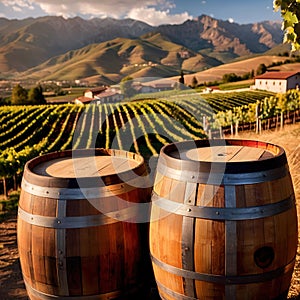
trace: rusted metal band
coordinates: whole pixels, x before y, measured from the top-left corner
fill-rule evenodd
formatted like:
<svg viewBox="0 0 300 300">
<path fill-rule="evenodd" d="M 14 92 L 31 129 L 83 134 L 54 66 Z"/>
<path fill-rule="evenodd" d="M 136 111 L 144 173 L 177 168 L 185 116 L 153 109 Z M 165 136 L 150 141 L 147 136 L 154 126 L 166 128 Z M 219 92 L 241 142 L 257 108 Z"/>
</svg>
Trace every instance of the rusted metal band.
<svg viewBox="0 0 300 300">
<path fill-rule="evenodd" d="M 156 281 L 157 286 L 159 289 L 159 295 L 162 300 L 167 300 L 170 298 L 165 298 L 164 296 L 160 291 L 167 295 L 172 297 L 172 299 L 179 300 L 199 300 L 199 298 L 195 298 L 183 295 L 172 290 L 168 288 L 162 284 L 160 282 Z M 278 296 L 276 299 L 285 299 L 287 298 L 288 290 Z M 225 295 L 225 299 L 229 299 L 231 300 L 231 298 L 227 298 Z"/>
<path fill-rule="evenodd" d="M 122 296 L 124 293 L 120 291 L 115 291 L 110 293 L 94 295 L 73 296 L 64 296 L 47 294 L 42 292 L 35 289 L 27 282 L 25 278 L 24 277 L 24 282 L 28 293 L 42 300 L 51 300 L 55 299 L 66 300 L 102 300 L 113 299 L 117 297 Z"/>
<path fill-rule="evenodd" d="M 50 217 L 31 214 L 25 211 L 19 206 L 18 213 L 18 217 L 29 224 L 38 226 L 43 227 L 59 229 L 78 228 L 86 228 L 88 227 L 105 225 L 115 223 L 120 221 L 117 219 L 117 215 L 122 214 L 122 218 L 124 218 L 126 213 L 128 218 L 129 219 L 135 216 L 137 212 L 135 208 L 133 207 L 126 209 L 121 210 L 116 212 L 110 213 L 110 216 L 105 215 L 103 214 L 86 216 L 72 217 Z M 115 216 L 115 218 L 112 217 Z"/>
<path fill-rule="evenodd" d="M 242 208 L 236 207 L 238 208 L 220 208 L 216 207 L 196 206 L 175 202 L 165 198 L 160 197 L 153 191 L 152 198 L 152 205 L 155 205 L 168 212 L 180 215 L 203 219 L 216 220 L 238 221 L 239 220 L 251 220 L 273 216 L 284 212 L 294 207 L 295 205 L 295 199 L 294 194 L 290 195 L 288 198 L 276 203 L 267 204 L 265 205 Z"/>
<path fill-rule="evenodd" d="M 213 185 L 236 185 L 253 184 L 260 183 L 277 180 L 285 177 L 289 174 L 289 170 L 287 165 L 272 169 L 263 171 L 255 172 L 232 174 L 226 173 L 224 168 L 223 172 L 204 172 L 185 169 L 175 169 L 165 165 L 162 163 L 158 163 L 157 167 L 157 171 L 164 176 L 181 181 L 190 182 Z"/>
<path fill-rule="evenodd" d="M 156 281 L 157 286 L 159 290 L 168 295 L 172 297 L 172 299 L 181 300 L 196 300 L 199 298 L 196 298 L 184 295 L 176 292 L 168 288 L 162 284 L 160 282 Z M 163 300 L 167 299 L 160 294 L 160 296 Z"/>
<path fill-rule="evenodd" d="M 23 178 L 22 183 L 22 190 L 28 193 L 36 196 L 54 199 L 76 200 L 85 199 L 94 199 L 98 198 L 116 196 L 130 191 L 136 189 L 137 186 L 142 186 L 140 181 L 144 179 L 139 177 L 126 183 L 118 184 L 111 185 L 103 187 L 87 188 L 70 188 L 48 187 L 44 187 L 32 184 L 28 182 Z"/>
<path fill-rule="evenodd" d="M 180 277 L 187 278 L 199 281 L 203 281 L 218 284 L 230 285 L 232 284 L 236 285 L 243 284 L 256 283 L 269 281 L 274 279 L 286 273 L 293 271 L 295 260 L 295 258 L 290 262 L 286 265 L 269 272 L 247 275 L 227 276 L 212 274 L 199 273 L 192 271 L 181 269 L 165 263 L 156 258 L 151 254 L 150 254 L 152 262 L 161 269 L 169 273 L 176 275 Z"/>
</svg>

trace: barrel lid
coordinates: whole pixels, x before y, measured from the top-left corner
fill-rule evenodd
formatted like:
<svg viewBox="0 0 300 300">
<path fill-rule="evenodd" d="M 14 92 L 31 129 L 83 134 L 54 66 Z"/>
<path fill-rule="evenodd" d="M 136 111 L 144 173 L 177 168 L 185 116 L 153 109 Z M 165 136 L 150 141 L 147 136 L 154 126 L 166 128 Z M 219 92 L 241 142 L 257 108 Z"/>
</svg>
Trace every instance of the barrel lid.
<svg viewBox="0 0 300 300">
<path fill-rule="evenodd" d="M 170 168 L 178 170 L 209 172 L 220 172 L 231 173 L 254 172 L 285 166 L 287 161 L 284 149 L 281 147 L 270 143 L 252 140 L 230 139 L 215 139 L 211 140 L 197 140 L 174 143 L 165 146 L 161 149 L 160 158 L 160 163 Z"/>
<path fill-rule="evenodd" d="M 268 150 L 259 148 L 255 148 L 247 146 L 225 145 L 223 146 L 219 146 L 207 147 L 192 149 L 187 151 L 186 154 L 187 159 L 196 161 L 215 162 L 238 162 L 255 161 L 262 160 L 268 158 L 274 157 L 274 153 Z"/>
<path fill-rule="evenodd" d="M 35 158 L 26 163 L 23 178 L 26 182 L 42 186 L 51 186 L 60 187 L 77 188 L 79 184 L 87 187 L 102 184 L 107 185 L 116 184 L 129 181 L 136 176 L 141 176 L 146 173 L 146 168 L 143 157 L 137 154 L 130 152 L 121 150 L 96 148 L 97 149 L 89 149 L 69 150 L 58 152 L 49 153 Z"/>
<path fill-rule="evenodd" d="M 45 176 L 57 177 L 62 178 L 76 178 L 93 177 L 114 175 L 123 172 L 131 170 L 139 165 L 139 163 L 133 159 L 121 157 L 109 156 L 94 156 L 96 157 L 91 157 L 71 158 L 73 157 L 58 158 L 48 161 L 43 162 L 35 166 L 32 171 L 37 174 Z"/>
</svg>

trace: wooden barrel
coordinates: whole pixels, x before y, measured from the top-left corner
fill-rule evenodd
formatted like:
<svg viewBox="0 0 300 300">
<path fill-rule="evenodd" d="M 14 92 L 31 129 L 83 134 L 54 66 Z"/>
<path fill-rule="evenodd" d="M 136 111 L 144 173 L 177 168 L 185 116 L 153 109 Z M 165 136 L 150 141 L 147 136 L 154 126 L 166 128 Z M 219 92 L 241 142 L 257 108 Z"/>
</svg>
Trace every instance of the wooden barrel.
<svg viewBox="0 0 300 300">
<path fill-rule="evenodd" d="M 136 294 L 143 281 L 145 249 L 142 224 L 136 221 L 140 209 L 139 204 L 150 200 L 150 191 L 143 182 L 146 172 L 146 168 L 142 157 L 133 153 L 117 150 L 92 149 L 94 150 L 77 150 L 76 158 L 73 151 L 57 152 L 38 157 L 30 161 L 26 165 L 22 181 L 22 188 L 19 205 L 17 230 L 18 244 L 22 273 L 30 299 L 125 299 L 129 295 Z M 95 164 L 94 168 L 90 163 Z"/>
<path fill-rule="evenodd" d="M 233 140 L 211 140 L 191 141 L 167 145 L 161 149 L 153 191 L 150 227 L 150 252 L 156 281 L 161 299 L 278 299 L 287 295 L 294 267 L 297 245 L 297 219 L 294 192 L 285 153 L 281 147 L 267 143 L 254 141 Z"/>
</svg>

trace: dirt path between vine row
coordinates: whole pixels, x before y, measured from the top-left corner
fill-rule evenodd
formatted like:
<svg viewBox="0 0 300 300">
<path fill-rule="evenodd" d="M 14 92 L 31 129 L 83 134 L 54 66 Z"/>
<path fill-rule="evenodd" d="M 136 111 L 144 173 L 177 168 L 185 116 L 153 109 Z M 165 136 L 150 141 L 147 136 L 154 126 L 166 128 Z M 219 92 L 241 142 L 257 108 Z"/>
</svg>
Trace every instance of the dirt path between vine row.
<svg viewBox="0 0 300 300">
<path fill-rule="evenodd" d="M 16 299 L 23 300 L 28 300 L 28 299 L 21 273 L 18 254 L 16 234 L 16 212 L 9 214 L 4 221 L 0 223 L 0 300 L 7 300 Z M 257 135 L 254 133 L 240 133 L 238 137 L 233 137 L 236 138 L 253 139 L 275 143 L 283 147 L 286 151 L 293 180 L 298 205 L 297 206 L 299 212 L 300 196 L 300 125 L 289 125 L 282 131 L 273 132 L 275 131 L 266 132 L 261 135 Z M 300 299 L 300 240 L 299 238 L 298 250 L 294 272 L 288 298 L 293 300 Z M 298 224 L 300 224 L 300 215 L 298 211 L 298 216 L 299 220 Z"/>
<path fill-rule="evenodd" d="M 0 223 L 0 300 L 13 299 L 21 299 L 23 300 L 28 299 L 21 273 L 17 246 L 16 231 L 16 215 L 17 214 L 13 213 L 8 216 L 4 222 Z"/>
</svg>

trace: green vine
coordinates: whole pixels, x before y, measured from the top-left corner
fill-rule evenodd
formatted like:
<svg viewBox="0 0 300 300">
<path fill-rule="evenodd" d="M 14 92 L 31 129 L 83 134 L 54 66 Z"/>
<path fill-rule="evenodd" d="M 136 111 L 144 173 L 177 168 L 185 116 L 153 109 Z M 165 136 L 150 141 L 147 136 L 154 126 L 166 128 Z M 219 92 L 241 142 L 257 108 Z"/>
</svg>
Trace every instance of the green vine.
<svg viewBox="0 0 300 300">
<path fill-rule="evenodd" d="M 290 43 L 292 47 L 292 51 L 300 50 L 300 26 L 299 22 L 300 18 L 300 0 L 274 0 L 273 7 L 275 11 L 281 11 L 282 23 L 282 29 L 284 32 L 284 36 L 283 43 Z"/>
</svg>

